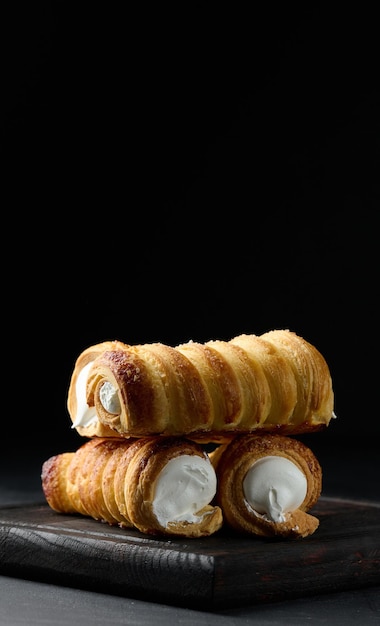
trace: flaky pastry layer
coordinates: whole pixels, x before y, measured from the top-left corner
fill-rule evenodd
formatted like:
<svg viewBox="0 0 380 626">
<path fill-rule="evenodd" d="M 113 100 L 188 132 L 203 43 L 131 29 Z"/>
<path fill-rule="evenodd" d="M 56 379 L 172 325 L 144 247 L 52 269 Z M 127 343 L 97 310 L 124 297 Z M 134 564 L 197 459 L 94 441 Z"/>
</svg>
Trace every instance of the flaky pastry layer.
<svg viewBox="0 0 380 626">
<path fill-rule="evenodd" d="M 334 397 L 330 372 L 325 359 L 315 347 L 290 330 L 276 330 L 260 335 L 240 335 L 227 342 L 214 340 L 203 344 L 192 341 L 173 347 L 158 343 L 129 346 L 118 341 L 99 344 L 87 349 L 77 358 L 68 393 L 68 410 L 73 423 L 82 436 L 115 436 L 136 438 L 155 435 L 184 436 L 200 442 L 214 441 L 223 443 L 238 434 L 259 431 L 272 432 L 285 435 L 315 431 L 327 427 L 334 414 L 333 407 Z M 78 422 L 78 378 L 83 368 L 90 364 L 83 401 L 94 408 L 97 420 L 88 425 Z M 118 408 L 111 410 L 101 399 L 105 383 L 116 393 Z"/>
</svg>

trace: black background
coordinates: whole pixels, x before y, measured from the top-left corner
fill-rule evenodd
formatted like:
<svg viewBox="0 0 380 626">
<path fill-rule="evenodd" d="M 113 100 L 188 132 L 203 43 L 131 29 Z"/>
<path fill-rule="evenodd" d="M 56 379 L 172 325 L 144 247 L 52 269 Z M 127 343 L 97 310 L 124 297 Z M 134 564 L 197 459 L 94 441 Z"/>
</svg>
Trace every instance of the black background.
<svg viewBox="0 0 380 626">
<path fill-rule="evenodd" d="M 14 5 L 3 22 L 6 32 L 5 78 L 3 127 L 4 181 L 9 190 L 3 197 L 3 254 L 5 377 L 11 379 L 4 418 L 6 432 L 38 447 L 42 439 L 50 454 L 77 447 L 82 441 L 71 428 L 66 406 L 66 393 L 76 357 L 89 345 L 114 338 L 133 344 L 159 341 L 173 345 L 190 340 L 228 339 L 240 333 L 262 333 L 273 328 L 290 328 L 315 345 L 325 357 L 332 372 L 338 418 L 323 436 L 372 438 L 379 434 L 378 405 L 378 303 L 379 123 L 378 46 L 375 15 L 363 9 L 271 7 L 252 10 L 199 3 L 179 7 L 145 7 L 142 11 L 119 6 L 37 2 Z"/>
</svg>

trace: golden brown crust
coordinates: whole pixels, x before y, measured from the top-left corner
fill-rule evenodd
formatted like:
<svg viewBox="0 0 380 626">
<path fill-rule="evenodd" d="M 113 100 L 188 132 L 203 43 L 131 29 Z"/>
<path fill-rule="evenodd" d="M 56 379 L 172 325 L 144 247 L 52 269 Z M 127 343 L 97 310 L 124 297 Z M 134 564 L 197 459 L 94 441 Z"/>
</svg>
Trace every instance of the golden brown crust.
<svg viewBox="0 0 380 626">
<path fill-rule="evenodd" d="M 89 402 L 93 401 L 100 421 L 109 426 L 116 432 L 134 437 L 140 437 L 152 434 L 158 434 L 162 431 L 165 421 L 166 400 L 160 377 L 160 372 L 137 354 L 135 349 L 124 348 L 113 351 L 108 351 L 95 360 L 88 380 Z M 104 408 L 100 399 L 100 391 L 105 381 L 110 382 L 118 391 L 119 400 L 121 409 L 119 413 L 115 414 L 110 413 Z"/>
<path fill-rule="evenodd" d="M 322 485 L 322 472 L 320 464 L 311 450 L 301 442 L 293 438 L 269 434 L 250 434 L 237 436 L 230 443 L 221 445 L 209 455 L 217 473 L 218 484 L 216 502 L 222 509 L 225 522 L 233 528 L 243 533 L 256 535 L 288 538 L 305 537 L 313 533 L 319 527 L 319 519 L 307 513 L 316 503 L 321 493 Z M 305 475 L 307 482 L 307 493 L 301 505 L 297 510 L 287 514 L 285 520 L 281 522 L 275 522 L 253 511 L 248 505 L 244 494 L 243 481 L 248 471 L 257 460 L 264 457 L 277 455 L 292 461 Z"/>
<path fill-rule="evenodd" d="M 199 514 L 199 520 L 193 522 L 173 521 L 164 526 L 158 520 L 153 509 L 153 505 L 156 483 L 161 471 L 171 459 L 184 455 L 197 455 L 209 462 L 208 457 L 200 445 L 182 438 L 151 437 L 132 440 L 101 438 L 94 438 L 86 442 L 74 453 L 63 453 L 45 461 L 42 472 L 42 486 L 48 503 L 55 511 L 63 513 L 79 513 L 110 524 L 125 527 L 134 527 L 144 533 L 196 537 L 206 536 L 214 533 L 222 527 L 222 514 L 219 507 L 208 504 Z"/>
<path fill-rule="evenodd" d="M 94 446 L 88 449 L 81 464 L 78 486 L 79 493 L 81 500 L 85 505 L 88 515 L 98 520 L 106 522 L 112 525 L 118 522 L 119 518 L 113 515 L 108 506 L 109 492 L 113 493 L 113 486 L 111 483 L 106 489 L 104 477 L 105 470 L 112 456 L 120 449 L 124 454 L 129 442 L 117 439 L 105 438 L 98 438 Z"/>
<path fill-rule="evenodd" d="M 279 425 L 284 424 L 288 424 L 291 416 L 297 403 L 297 387 L 291 366 L 286 358 L 273 346 L 262 338 L 252 335 L 241 335 L 231 340 L 232 344 L 238 346 L 248 354 L 252 360 L 260 363 L 263 373 L 269 389 L 268 394 L 270 401 L 270 405 L 264 418 L 260 423 L 265 425 L 274 424 Z M 253 429 L 249 427 L 248 423 L 248 431 Z"/>
<path fill-rule="evenodd" d="M 146 444 L 147 440 L 146 438 L 141 438 L 134 440 L 130 440 L 129 444 L 124 454 L 119 457 L 118 464 L 115 470 L 113 484 L 114 500 L 122 519 L 119 525 L 122 527 L 134 527 L 129 511 L 129 503 L 125 496 L 126 482 L 126 477 L 128 469 L 131 463 L 135 458 L 137 451 Z M 133 488 L 137 488 L 135 484 Z"/>
<path fill-rule="evenodd" d="M 89 504 L 86 497 L 83 501 L 80 487 L 81 483 L 81 479 L 82 465 L 87 456 L 92 449 L 98 446 L 101 440 L 97 438 L 87 441 L 75 452 L 71 462 L 70 463 L 67 468 L 66 479 L 66 484 L 62 485 L 66 491 L 66 495 L 72 507 L 79 513 L 86 516 L 90 515 L 89 510 Z"/>
<path fill-rule="evenodd" d="M 117 342 L 106 342 L 86 351 L 78 360 L 70 387 L 68 405 L 71 418 L 74 423 L 76 403 L 73 398 L 76 392 L 75 383 L 84 364 L 92 363 L 87 379 L 86 396 L 81 402 L 92 408 L 98 419 L 98 425 L 76 428 L 80 434 L 93 432 L 98 435 L 131 438 L 160 435 L 167 436 L 185 436 L 197 442 L 226 442 L 237 434 L 261 431 L 288 435 L 315 431 L 327 427 L 333 415 L 333 394 L 331 376 L 326 362 L 316 348 L 289 330 L 276 330 L 261 335 L 240 335 L 227 342 L 214 340 L 203 344 L 189 342 L 173 348 L 159 343 L 130 346 Z M 101 392 L 107 382 L 116 390 L 120 408 L 113 413 L 102 405 Z"/>
<path fill-rule="evenodd" d="M 239 399 L 239 409 L 233 417 L 221 430 L 225 431 L 234 430 L 236 427 L 244 430 L 248 427 L 250 429 L 259 427 L 264 423 L 267 418 L 271 403 L 270 390 L 263 370 L 258 360 L 254 360 L 240 346 L 236 345 L 232 342 L 214 341 L 210 341 L 205 345 L 209 348 L 215 350 L 234 372 L 237 384 L 237 396 Z M 222 380 L 222 394 L 224 389 L 224 385 Z"/>
<path fill-rule="evenodd" d="M 194 365 L 203 381 L 210 398 L 210 415 L 207 426 L 205 430 L 206 436 L 211 429 L 216 431 L 230 429 L 236 421 L 236 416 L 241 412 L 241 404 L 240 389 L 236 374 L 231 366 L 218 352 L 209 345 L 192 342 L 179 345 L 176 349 L 189 359 Z"/>
<path fill-rule="evenodd" d="M 132 523 L 125 515 L 125 511 L 121 510 L 117 498 L 117 484 L 116 475 L 122 467 L 124 460 L 127 456 L 129 448 L 134 441 L 133 439 L 128 439 L 123 442 L 119 439 L 119 445 L 116 445 L 111 454 L 109 454 L 104 467 L 102 475 L 102 492 L 105 506 L 113 522 L 109 520 L 109 516 L 105 516 L 111 525 L 116 522 L 120 527 L 132 527 Z"/>
<path fill-rule="evenodd" d="M 43 463 L 41 477 L 44 494 L 47 501 L 51 508 L 57 512 L 64 511 L 68 513 L 75 513 L 77 510 L 68 495 L 66 486 L 67 478 L 67 470 L 74 457 L 74 453 L 67 452 L 59 455 L 52 456 Z"/>
<path fill-rule="evenodd" d="M 331 377 L 326 361 L 317 349 L 303 338 L 290 331 L 280 330 L 272 330 L 261 337 L 271 343 L 281 352 L 293 370 L 297 386 L 297 402 L 288 423 L 296 427 L 306 423 L 312 426 L 324 425 L 333 413 L 333 404 L 334 400 Z"/>
</svg>

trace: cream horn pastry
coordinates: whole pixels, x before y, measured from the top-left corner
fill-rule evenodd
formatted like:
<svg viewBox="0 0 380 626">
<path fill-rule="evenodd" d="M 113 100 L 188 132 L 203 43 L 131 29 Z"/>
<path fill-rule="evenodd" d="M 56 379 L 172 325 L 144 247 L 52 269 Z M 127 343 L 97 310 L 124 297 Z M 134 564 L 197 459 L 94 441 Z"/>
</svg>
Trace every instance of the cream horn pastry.
<svg viewBox="0 0 380 626">
<path fill-rule="evenodd" d="M 209 454 L 216 471 L 218 484 L 215 502 L 221 507 L 225 523 L 239 532 L 247 534 L 271 537 L 295 538 L 305 537 L 315 532 L 319 525 L 319 519 L 307 512 L 316 504 L 321 493 L 322 485 L 322 472 L 320 464 L 311 450 L 300 441 L 287 436 L 266 433 L 258 434 L 238 435 L 228 443 L 221 445 Z"/>
<path fill-rule="evenodd" d="M 213 441 L 222 443 L 239 433 L 248 433 L 259 430 L 284 434 L 294 434 L 311 431 L 326 427 L 334 416 L 333 407 L 334 398 L 330 373 L 326 361 L 316 348 L 291 331 L 272 331 L 261 336 L 251 335 L 240 335 L 227 342 L 215 340 L 203 344 L 191 341 L 173 348 L 160 343 L 131 346 L 118 342 L 100 344 L 79 357 L 69 389 L 68 408 L 74 426 L 81 434 L 92 433 L 135 438 L 154 435 L 183 436 L 202 442 Z M 85 423 L 89 414 L 92 421 Z"/>
<path fill-rule="evenodd" d="M 199 537 L 211 535 L 221 528 L 223 519 L 220 507 L 211 505 L 216 492 L 216 473 L 208 455 L 199 443 L 176 437 L 151 437 L 135 439 L 105 438 L 96 437 L 85 442 L 76 452 L 67 452 L 50 457 L 43 463 L 41 475 L 42 487 L 47 502 L 52 509 L 60 513 L 78 513 L 112 525 L 135 528 L 144 533 L 152 535 L 174 535 L 188 537 Z"/>
<path fill-rule="evenodd" d="M 117 437 L 117 433 L 106 424 L 101 423 L 97 416 L 96 409 L 92 401 L 87 399 L 87 389 L 88 375 L 94 360 L 104 352 L 114 350 L 125 346 L 121 342 L 115 341 L 108 341 L 91 346 L 83 351 L 76 360 L 70 383 L 68 394 L 68 409 L 72 422 L 72 427 L 75 428 L 80 435 L 89 438 L 94 436 L 105 437 L 109 436 L 113 437 Z"/>
</svg>

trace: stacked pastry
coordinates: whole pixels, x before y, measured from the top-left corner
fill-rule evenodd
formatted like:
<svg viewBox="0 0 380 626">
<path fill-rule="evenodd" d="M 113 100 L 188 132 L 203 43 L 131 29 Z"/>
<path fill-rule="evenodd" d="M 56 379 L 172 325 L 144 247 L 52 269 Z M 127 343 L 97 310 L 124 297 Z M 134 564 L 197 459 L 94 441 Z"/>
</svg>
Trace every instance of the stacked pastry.
<svg viewBox="0 0 380 626">
<path fill-rule="evenodd" d="M 319 499 L 322 486 L 322 470 L 314 453 L 293 436 L 326 428 L 334 416 L 332 380 L 326 360 L 313 345 L 290 330 L 274 330 L 261 335 L 240 335 L 229 341 L 190 342 L 173 347 L 159 343 L 128 345 L 118 341 L 99 343 L 83 351 L 76 360 L 69 387 L 67 405 L 73 428 L 88 441 L 74 453 L 65 453 L 45 461 L 42 472 L 42 485 L 49 504 L 55 511 L 87 515 L 109 523 L 135 527 L 143 532 L 197 536 L 209 535 L 220 529 L 223 522 L 239 531 L 263 536 L 304 537 L 315 531 L 319 522 L 309 511 Z M 212 443 L 213 452 L 206 452 Z"/>
</svg>

